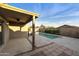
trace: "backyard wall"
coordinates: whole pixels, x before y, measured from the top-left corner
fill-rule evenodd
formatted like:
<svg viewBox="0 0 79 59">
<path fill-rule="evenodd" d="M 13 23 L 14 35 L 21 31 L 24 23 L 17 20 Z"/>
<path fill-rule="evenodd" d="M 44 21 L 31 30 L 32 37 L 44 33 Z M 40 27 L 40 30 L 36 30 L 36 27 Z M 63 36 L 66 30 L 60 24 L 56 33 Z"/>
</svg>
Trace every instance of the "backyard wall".
<svg viewBox="0 0 79 59">
<path fill-rule="evenodd" d="M 71 27 L 67 26 L 69 27 L 65 26 L 67 27 L 60 27 L 59 29 L 60 35 L 72 37 L 79 38 L 79 28 L 77 27 Z"/>
<path fill-rule="evenodd" d="M 27 38 L 28 37 L 28 33 L 26 32 L 17 31 L 15 32 L 11 30 L 10 31 L 10 39 L 22 38 Z"/>
<path fill-rule="evenodd" d="M 28 26 L 24 26 L 21 28 L 21 32 L 20 30 L 20 26 L 9 26 L 10 34 L 10 39 L 21 38 L 27 38 L 28 36 L 28 32 L 27 34 L 28 28 Z"/>
</svg>

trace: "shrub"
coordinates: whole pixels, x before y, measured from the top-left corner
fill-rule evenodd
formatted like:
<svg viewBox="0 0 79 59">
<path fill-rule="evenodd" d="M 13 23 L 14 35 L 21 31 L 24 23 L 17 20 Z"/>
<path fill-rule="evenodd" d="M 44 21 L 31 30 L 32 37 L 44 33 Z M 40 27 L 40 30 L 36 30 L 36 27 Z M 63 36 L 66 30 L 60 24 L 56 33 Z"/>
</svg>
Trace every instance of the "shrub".
<svg viewBox="0 0 79 59">
<path fill-rule="evenodd" d="M 59 34 L 59 30 L 57 29 L 45 29 L 45 33 L 55 34 Z"/>
</svg>

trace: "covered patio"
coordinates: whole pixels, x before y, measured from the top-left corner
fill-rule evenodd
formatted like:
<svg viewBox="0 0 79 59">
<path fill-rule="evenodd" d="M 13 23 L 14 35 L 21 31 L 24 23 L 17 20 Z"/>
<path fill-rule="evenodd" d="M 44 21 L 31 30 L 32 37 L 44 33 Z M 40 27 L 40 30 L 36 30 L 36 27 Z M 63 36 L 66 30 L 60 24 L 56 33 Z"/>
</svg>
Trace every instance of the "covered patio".
<svg viewBox="0 0 79 59">
<path fill-rule="evenodd" d="M 0 4 L 0 27 L 1 25 L 0 29 L 1 27 L 0 34 L 0 56 L 3 55 L 3 56 L 7 55 L 11 56 L 9 55 L 13 56 L 11 55 L 21 56 L 19 55 L 24 56 L 74 56 L 72 55 L 76 56 L 78 55 L 79 57 L 79 50 L 78 46 L 79 44 L 78 42 L 79 40 L 74 38 L 70 38 L 62 36 L 59 36 L 58 38 L 50 40 L 50 39 L 43 36 L 38 35 L 40 34 L 35 34 L 35 19 L 38 18 L 39 15 L 35 13 L 29 12 L 25 10 L 20 9 L 9 5 L 7 4 L 2 4 L 4 3 Z M 32 21 L 32 36 L 29 36 L 29 28 L 27 32 L 23 32 L 21 31 L 24 25 L 25 25 L 30 22 Z M 15 31 L 15 32 L 10 29 L 9 26 L 17 26 L 21 29 L 19 31 Z"/>
<path fill-rule="evenodd" d="M 38 18 L 38 14 L 34 13 L 21 9 L 8 5 L 9 4 L 0 3 L 0 20 L 1 30 L 1 34 L 0 32 L 1 36 L 0 37 L 1 37 L 0 41 L 1 45 L 0 47 L 0 51 L 4 50 L 5 52 L 5 49 L 3 48 L 5 48 L 7 44 L 10 44 L 11 48 L 12 47 L 17 46 L 15 47 L 19 47 L 21 46 L 17 44 L 22 44 L 21 41 L 25 42 L 23 43 L 29 46 L 31 46 L 31 48 L 29 49 L 34 50 L 35 48 L 35 19 Z M 21 34 L 21 30 L 23 26 L 30 22 L 32 21 L 32 44 L 28 43 L 27 41 L 29 33 L 28 32 L 24 34 L 23 35 L 23 31 Z M 20 32 L 15 33 L 10 30 L 9 27 L 10 26 L 16 26 L 20 27 Z M 25 41 L 23 39 L 22 40 L 20 36 L 23 36 L 27 38 L 26 40 L 24 37 Z M 18 40 L 20 40 L 20 43 L 17 43 Z M 11 45 L 14 41 L 14 44 L 16 45 Z M 10 43 L 8 43 L 9 42 L 10 40 Z M 24 46 L 23 44 L 22 47 Z M 18 48 L 13 48 L 16 49 Z M 12 34 L 12 38 L 11 36 Z M 18 35 L 18 39 L 17 37 Z"/>
</svg>

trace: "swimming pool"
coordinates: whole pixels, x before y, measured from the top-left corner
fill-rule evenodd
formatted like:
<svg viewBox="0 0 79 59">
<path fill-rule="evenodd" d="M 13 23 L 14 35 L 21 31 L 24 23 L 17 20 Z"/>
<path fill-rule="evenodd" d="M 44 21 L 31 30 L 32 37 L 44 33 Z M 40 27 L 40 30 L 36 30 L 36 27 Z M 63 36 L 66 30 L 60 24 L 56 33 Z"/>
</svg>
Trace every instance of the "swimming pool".
<svg viewBox="0 0 79 59">
<path fill-rule="evenodd" d="M 51 39 L 58 38 L 58 36 L 53 34 L 45 33 L 40 32 L 39 35 L 41 35 Z"/>
</svg>

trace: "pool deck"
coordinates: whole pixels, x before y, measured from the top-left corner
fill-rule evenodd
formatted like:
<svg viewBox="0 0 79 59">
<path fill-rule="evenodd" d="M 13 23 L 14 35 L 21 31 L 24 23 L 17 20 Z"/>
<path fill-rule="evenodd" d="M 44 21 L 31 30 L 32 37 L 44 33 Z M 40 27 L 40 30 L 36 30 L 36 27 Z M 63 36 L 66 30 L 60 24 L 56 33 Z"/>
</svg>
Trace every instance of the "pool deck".
<svg viewBox="0 0 79 59">
<path fill-rule="evenodd" d="M 77 56 L 78 55 L 79 57 L 79 45 L 78 47 L 79 43 L 79 39 L 66 37 L 61 36 L 58 38 L 52 39 L 54 40 L 44 37 L 45 36 L 41 36 L 37 34 L 36 33 L 35 39 L 36 37 L 35 43 L 36 49 L 35 50 L 31 50 L 32 48 L 31 43 L 32 39 L 31 35 L 28 41 L 26 38 L 20 38 L 16 39 L 18 38 L 10 40 L 6 46 L 0 53 L 5 53 L 4 55 L 9 55 L 24 56 Z M 6 54 L 7 53 L 9 54 Z M 3 54 L 0 54 L 1 55 Z"/>
<path fill-rule="evenodd" d="M 50 39 L 43 36 L 36 35 L 36 44 L 35 44 L 37 48 L 40 48 L 35 50 L 35 51 L 37 51 L 36 53 L 32 52 L 28 54 L 28 53 L 26 53 L 22 55 L 28 55 L 31 54 L 31 55 L 41 55 L 42 56 L 42 52 L 44 55 L 47 55 L 47 56 L 59 56 L 59 55 L 61 56 L 62 55 L 63 56 L 63 55 L 66 55 L 66 56 L 71 55 L 71 56 L 74 55 L 75 56 L 79 55 L 79 47 L 78 46 L 79 45 L 78 41 L 79 42 L 79 39 L 76 39 L 76 38 L 70 38 L 70 37 L 59 36 L 59 38 L 55 38 L 55 39 Z M 31 37 L 30 37 L 30 40 L 31 40 Z M 78 45 L 77 45 L 78 44 Z M 32 53 L 33 53 L 33 54 Z"/>
<path fill-rule="evenodd" d="M 63 45 L 63 46 L 71 49 L 75 51 L 79 52 L 79 46 L 78 48 L 79 44 L 79 39 L 75 38 L 73 38 L 61 36 L 60 38 L 57 38 L 53 40 L 52 41 L 58 44 Z"/>
</svg>

